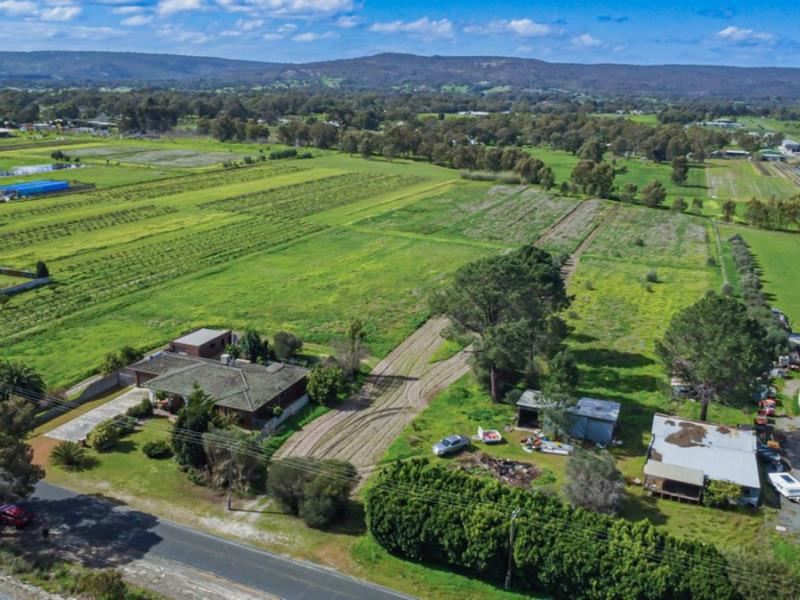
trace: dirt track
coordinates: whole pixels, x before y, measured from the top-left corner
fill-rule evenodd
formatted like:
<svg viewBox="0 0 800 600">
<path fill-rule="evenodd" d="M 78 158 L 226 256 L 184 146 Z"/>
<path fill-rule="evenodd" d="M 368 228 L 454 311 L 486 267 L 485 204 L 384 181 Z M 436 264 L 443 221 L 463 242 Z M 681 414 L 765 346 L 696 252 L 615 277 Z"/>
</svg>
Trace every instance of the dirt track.
<svg viewBox="0 0 800 600">
<path fill-rule="evenodd" d="M 468 371 L 467 353 L 463 351 L 448 360 L 430 364 L 429 359 L 443 342 L 440 333 L 448 323 L 446 319 L 439 318 L 430 320 L 395 349 L 374 368 L 359 393 L 337 409 L 318 419 L 289 439 L 277 454 L 281 458 L 297 456 L 336 459 L 351 462 L 364 476 L 372 470 L 391 443 L 414 417 L 425 408 L 436 395 Z"/>
</svg>

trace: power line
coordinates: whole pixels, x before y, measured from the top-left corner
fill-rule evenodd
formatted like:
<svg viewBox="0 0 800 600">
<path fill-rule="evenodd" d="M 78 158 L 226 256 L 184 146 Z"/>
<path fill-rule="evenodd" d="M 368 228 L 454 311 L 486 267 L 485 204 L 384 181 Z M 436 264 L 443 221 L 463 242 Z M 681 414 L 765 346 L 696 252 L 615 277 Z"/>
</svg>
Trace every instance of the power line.
<svg viewBox="0 0 800 600">
<path fill-rule="evenodd" d="M 507 518 L 515 510 L 496 501 L 468 499 L 450 492 L 433 489 L 429 486 L 417 484 L 399 484 L 384 479 L 370 483 L 371 488 L 381 489 L 431 504 L 438 504 L 464 511 L 473 511 L 480 507 Z M 175 439 L 200 445 L 207 444 L 216 448 L 267 461 L 275 454 L 251 450 L 259 445 L 244 440 L 232 441 L 213 431 L 202 433 L 173 426 L 171 431 L 143 423 L 139 428 L 170 436 Z M 668 555 L 665 549 L 654 548 L 643 552 L 643 556 L 650 561 L 663 564 L 667 559 L 709 575 L 736 572 L 726 561 L 712 558 L 703 560 L 703 564 L 699 564 L 685 551 L 673 546 Z M 344 465 L 314 463 L 305 458 L 297 457 L 286 457 L 281 462 L 289 464 L 297 471 L 314 476 L 322 475 L 352 486 L 358 479 L 351 476 L 348 468 Z M 606 532 L 583 523 L 583 531 L 571 529 L 559 531 L 559 537 L 578 544 L 593 541 L 608 544 L 611 540 Z M 4 390 L 26 399 L 37 401 L 45 400 L 46 404 L 68 408 L 77 404 L 53 396 L 33 394 L 22 389 L 0 384 L 0 391 Z M 563 527 L 565 521 L 561 519 L 555 520 L 539 515 L 519 511 L 516 518 L 534 526 L 553 527 Z M 133 418 L 125 416 L 109 419 L 113 422 L 122 422 Z M 740 572 L 737 576 L 750 577 L 750 573 Z"/>
</svg>

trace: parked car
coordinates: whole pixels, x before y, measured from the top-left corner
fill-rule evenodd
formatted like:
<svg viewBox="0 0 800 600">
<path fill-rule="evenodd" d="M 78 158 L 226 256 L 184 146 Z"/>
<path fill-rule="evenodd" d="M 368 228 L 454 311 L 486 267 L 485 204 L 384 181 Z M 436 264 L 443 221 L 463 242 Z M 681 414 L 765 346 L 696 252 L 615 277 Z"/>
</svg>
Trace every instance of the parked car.
<svg viewBox="0 0 800 600">
<path fill-rule="evenodd" d="M 763 463 L 780 471 L 784 470 L 783 458 L 776 450 L 760 444 L 756 452 L 758 459 Z"/>
<path fill-rule="evenodd" d="M 468 438 L 460 435 L 452 435 L 443 439 L 433 446 L 432 450 L 435 456 L 443 456 L 457 453 L 466 448 L 470 442 Z"/>
<path fill-rule="evenodd" d="M 20 506 L 12 504 L 7 504 L 3 505 L 0 505 L 0 527 L 6 526 L 21 529 L 28 525 L 32 520 L 32 515 Z"/>
<path fill-rule="evenodd" d="M 793 501 L 800 501 L 800 481 L 788 473 L 769 473 L 768 477 L 771 484 L 779 494 Z"/>
</svg>

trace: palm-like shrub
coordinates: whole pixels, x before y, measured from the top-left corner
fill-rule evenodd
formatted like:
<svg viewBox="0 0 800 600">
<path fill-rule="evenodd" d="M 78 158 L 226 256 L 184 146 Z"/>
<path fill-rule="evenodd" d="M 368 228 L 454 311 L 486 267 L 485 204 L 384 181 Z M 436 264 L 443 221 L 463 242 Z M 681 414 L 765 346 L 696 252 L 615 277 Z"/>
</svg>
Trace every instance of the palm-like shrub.
<svg viewBox="0 0 800 600">
<path fill-rule="evenodd" d="M 50 456 L 51 463 L 70 471 L 77 471 L 82 470 L 88 467 L 90 463 L 90 457 L 88 451 L 78 443 L 73 441 L 61 441 L 52 450 Z"/>
</svg>

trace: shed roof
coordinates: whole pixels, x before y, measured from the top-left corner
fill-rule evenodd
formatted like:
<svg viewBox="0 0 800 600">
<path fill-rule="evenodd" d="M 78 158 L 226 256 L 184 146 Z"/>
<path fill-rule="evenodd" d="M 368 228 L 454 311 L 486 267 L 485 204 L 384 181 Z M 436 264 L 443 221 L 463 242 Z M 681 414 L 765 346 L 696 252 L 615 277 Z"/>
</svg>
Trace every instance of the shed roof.
<svg viewBox="0 0 800 600">
<path fill-rule="evenodd" d="M 198 347 L 215 340 L 229 332 L 229 330 L 218 330 L 202 328 L 177 339 L 172 343 Z"/>
<path fill-rule="evenodd" d="M 568 408 L 567 411 L 574 415 L 603 421 L 614 422 L 618 420 L 621 404 L 617 402 L 584 397 L 579 399 L 575 405 Z M 535 410 L 548 408 L 553 403 L 539 390 L 526 390 L 517 402 L 518 407 Z"/>
<path fill-rule="evenodd" d="M 602 400 L 585 397 L 583 397 L 572 407 L 568 410 L 573 414 L 589 418 L 611 422 L 617 422 L 621 406 L 620 402 Z"/>
<path fill-rule="evenodd" d="M 701 470 L 660 462 L 654 460 L 650 460 L 645 464 L 644 471 L 645 475 L 667 479 L 701 487 L 704 485 L 704 472 Z"/>
<path fill-rule="evenodd" d="M 196 384 L 208 394 L 216 400 L 216 405 L 248 412 L 255 412 L 307 376 L 308 370 L 298 366 L 275 362 L 266 366 L 242 362 L 232 366 L 225 365 L 216 361 L 164 352 L 149 360 L 145 360 L 133 365 L 132 369 L 158 375 L 142 385 L 146 388 L 186 397 L 191 394 Z"/>
<path fill-rule="evenodd" d="M 649 456 L 650 461 L 701 471 L 711 480 L 723 480 L 756 489 L 760 488 L 760 481 L 755 451 L 757 442 L 754 431 L 715 424 L 683 419 L 673 416 L 657 414 L 653 418 L 651 448 Z"/>
</svg>

